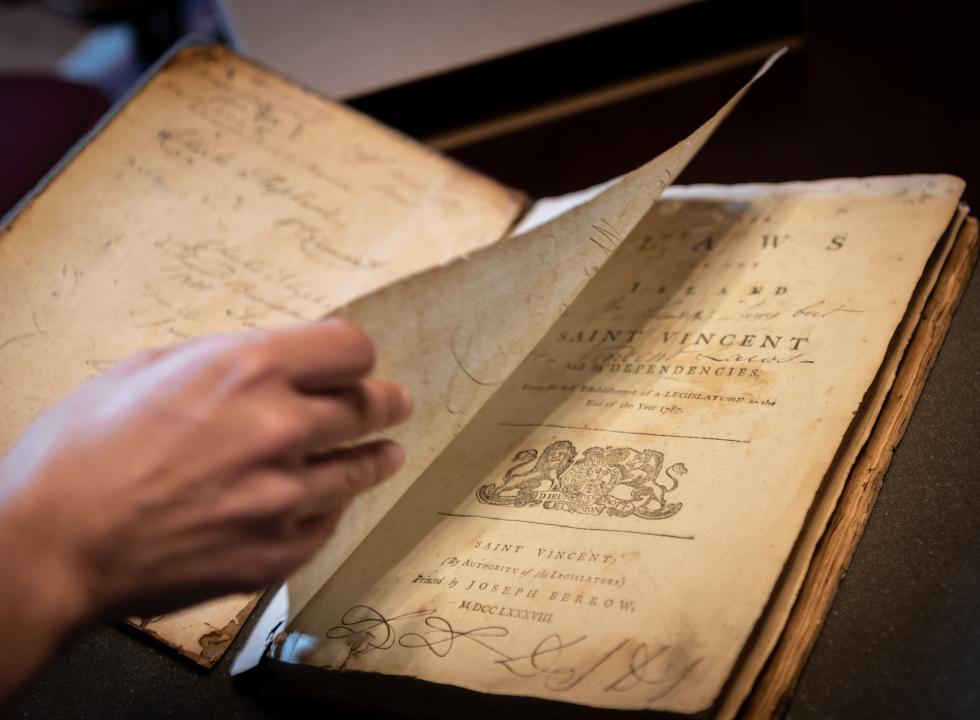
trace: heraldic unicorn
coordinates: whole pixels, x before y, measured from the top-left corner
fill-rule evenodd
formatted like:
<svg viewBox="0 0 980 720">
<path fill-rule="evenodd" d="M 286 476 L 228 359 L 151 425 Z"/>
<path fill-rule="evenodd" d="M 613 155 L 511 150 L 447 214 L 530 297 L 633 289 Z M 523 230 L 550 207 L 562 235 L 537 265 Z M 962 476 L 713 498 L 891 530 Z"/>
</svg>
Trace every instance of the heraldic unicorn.
<svg viewBox="0 0 980 720">
<path fill-rule="evenodd" d="M 547 446 L 540 455 L 535 449 L 522 450 L 513 457 L 517 463 L 506 472 L 502 482 L 483 485 L 476 492 L 479 502 L 495 505 L 506 505 L 519 508 L 540 505 L 547 510 L 558 510 L 595 516 L 604 514 L 615 517 L 633 516 L 648 520 L 665 519 L 680 511 L 682 503 L 667 503 L 666 495 L 677 488 L 688 469 L 680 462 L 666 468 L 661 479 L 664 457 L 662 453 L 649 449 L 641 451 L 625 447 L 591 447 L 578 456 L 575 446 L 568 440 L 559 440 Z"/>
</svg>

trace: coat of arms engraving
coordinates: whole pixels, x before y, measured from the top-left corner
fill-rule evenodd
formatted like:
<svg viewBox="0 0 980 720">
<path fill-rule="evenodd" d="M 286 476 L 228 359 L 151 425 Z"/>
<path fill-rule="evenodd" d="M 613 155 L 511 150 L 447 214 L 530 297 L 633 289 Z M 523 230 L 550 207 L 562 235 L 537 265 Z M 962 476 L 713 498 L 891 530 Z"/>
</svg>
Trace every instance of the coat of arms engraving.
<svg viewBox="0 0 980 720">
<path fill-rule="evenodd" d="M 557 510 L 595 516 L 604 514 L 615 517 L 633 516 L 648 520 L 664 519 L 679 513 L 683 503 L 668 503 L 666 495 L 677 488 L 687 469 L 683 463 L 676 463 L 663 470 L 664 455 L 657 450 L 647 449 L 641 451 L 628 447 L 589 447 L 580 456 L 573 443 L 567 440 L 559 440 L 548 445 L 540 455 L 536 449 L 520 450 L 513 459 L 517 463 L 507 470 L 501 482 L 483 485 L 475 492 L 479 501 L 486 504 L 520 507 L 541 505 L 544 509 Z"/>
</svg>

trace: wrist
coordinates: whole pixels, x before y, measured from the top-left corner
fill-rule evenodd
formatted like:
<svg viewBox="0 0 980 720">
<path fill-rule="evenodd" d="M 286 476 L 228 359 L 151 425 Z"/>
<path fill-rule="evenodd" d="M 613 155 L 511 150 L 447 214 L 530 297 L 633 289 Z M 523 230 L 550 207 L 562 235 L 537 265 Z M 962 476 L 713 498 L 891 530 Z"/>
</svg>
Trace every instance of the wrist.
<svg viewBox="0 0 980 720">
<path fill-rule="evenodd" d="M 57 522 L 43 512 L 37 513 L 36 501 L 26 491 L 0 501 L 0 550 L 4 557 L 0 570 L 0 638 L 3 642 L 3 649 L 0 653 L 0 706 L 32 677 L 92 619 L 92 613 L 78 575 L 73 572 L 68 554 L 59 551 L 53 539 Z"/>
<path fill-rule="evenodd" d="M 58 527 L 59 519 L 51 517 L 29 491 L 0 507 L 0 543 L 3 547 L 7 569 L 4 573 L 7 590 L 5 594 L 18 607 L 12 608 L 33 631 L 49 637 L 53 642 L 61 642 L 94 618 L 95 608 L 83 581 L 83 574 L 77 564 L 75 555 Z"/>
</svg>

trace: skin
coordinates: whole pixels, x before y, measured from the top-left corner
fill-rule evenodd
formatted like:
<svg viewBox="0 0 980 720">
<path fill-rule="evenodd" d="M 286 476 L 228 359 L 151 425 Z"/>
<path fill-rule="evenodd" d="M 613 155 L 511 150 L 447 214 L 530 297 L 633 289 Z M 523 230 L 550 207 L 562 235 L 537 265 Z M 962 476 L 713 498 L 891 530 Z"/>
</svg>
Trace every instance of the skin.
<svg viewBox="0 0 980 720">
<path fill-rule="evenodd" d="M 228 593 L 258 589 L 280 581 L 314 554 L 329 537 L 350 500 L 392 474 L 403 462 L 403 451 L 390 441 L 363 441 L 363 437 L 406 420 L 413 404 L 407 391 L 395 383 L 369 377 L 375 355 L 370 340 L 359 330 L 339 319 L 281 330 L 209 337 L 134 356 L 93 380 L 40 416 L 0 461 L 0 639 L 0 704 L 17 690 L 87 626 L 103 620 L 162 613 Z"/>
</svg>

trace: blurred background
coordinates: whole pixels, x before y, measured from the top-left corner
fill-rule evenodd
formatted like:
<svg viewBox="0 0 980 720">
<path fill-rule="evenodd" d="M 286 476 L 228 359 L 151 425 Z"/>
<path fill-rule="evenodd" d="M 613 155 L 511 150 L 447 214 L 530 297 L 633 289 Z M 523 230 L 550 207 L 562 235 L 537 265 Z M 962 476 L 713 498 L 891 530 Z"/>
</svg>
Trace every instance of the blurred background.
<svg viewBox="0 0 980 720">
<path fill-rule="evenodd" d="M 643 0 L 281 0 L 0 0 L 0 202 L 0 212 L 9 209 L 148 67 L 185 35 L 223 42 L 319 92 L 347 103 L 537 197 L 578 189 L 627 170 L 667 147 L 712 112 L 765 56 L 785 44 L 793 50 L 689 170 L 684 181 L 783 180 L 848 175 L 941 171 L 975 176 L 973 128 L 980 118 L 973 74 L 977 4 L 947 1 Z"/>
<path fill-rule="evenodd" d="M 967 180 L 966 200 L 980 206 L 980 94 L 977 90 L 978 3 L 949 0 L 463 0 L 0 0 L 0 213 L 10 210 L 172 43 L 189 34 L 229 45 L 313 89 L 349 104 L 495 178 L 538 196 L 559 194 L 597 183 L 633 168 L 679 140 L 717 109 L 773 50 L 786 44 L 792 51 L 758 84 L 679 179 L 681 183 L 770 181 L 925 172 L 953 173 Z M 980 450 L 976 429 L 980 424 L 980 289 L 973 281 L 893 464 L 868 527 L 789 708 L 789 718 L 866 717 L 977 717 L 980 706 L 980 522 L 975 489 Z M 230 681 L 225 660 L 210 676 L 174 661 L 157 646 L 114 628 L 99 628 L 63 658 L 11 711 L 11 717 L 288 717 L 295 708 L 271 680 Z"/>
</svg>

